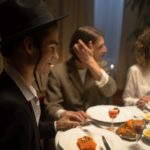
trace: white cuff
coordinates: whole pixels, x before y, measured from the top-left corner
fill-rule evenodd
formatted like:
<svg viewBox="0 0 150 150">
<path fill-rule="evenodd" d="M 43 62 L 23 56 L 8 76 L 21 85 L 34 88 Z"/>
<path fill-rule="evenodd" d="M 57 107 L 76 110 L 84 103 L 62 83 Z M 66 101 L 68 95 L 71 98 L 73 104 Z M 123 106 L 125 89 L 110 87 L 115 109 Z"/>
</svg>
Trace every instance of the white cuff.
<svg viewBox="0 0 150 150">
<path fill-rule="evenodd" d="M 101 70 L 101 77 L 100 81 L 96 81 L 97 86 L 102 87 L 106 84 L 107 84 L 107 83 L 109 79 L 109 75 L 102 69 Z"/>
<path fill-rule="evenodd" d="M 57 130 L 56 121 L 54 121 L 54 126 L 56 132 Z"/>
<path fill-rule="evenodd" d="M 64 109 L 60 109 L 56 112 L 56 116 L 58 120 L 59 119 L 61 115 L 65 110 Z"/>
</svg>

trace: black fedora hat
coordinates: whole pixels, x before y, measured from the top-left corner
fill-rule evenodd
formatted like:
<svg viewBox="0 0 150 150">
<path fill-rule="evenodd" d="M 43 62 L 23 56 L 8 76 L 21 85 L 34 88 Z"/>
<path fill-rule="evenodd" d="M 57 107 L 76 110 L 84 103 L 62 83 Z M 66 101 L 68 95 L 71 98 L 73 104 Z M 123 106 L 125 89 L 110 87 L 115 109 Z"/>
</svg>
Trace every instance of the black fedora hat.
<svg viewBox="0 0 150 150">
<path fill-rule="evenodd" d="M 38 29 L 54 22 L 56 22 L 66 17 L 67 17 L 67 15 L 55 18 L 52 15 L 48 10 L 48 9 L 45 4 L 42 0 L 0 0 L 0 44 L 2 44 L 2 43 L 10 40 L 13 38 L 20 36 Z"/>
</svg>

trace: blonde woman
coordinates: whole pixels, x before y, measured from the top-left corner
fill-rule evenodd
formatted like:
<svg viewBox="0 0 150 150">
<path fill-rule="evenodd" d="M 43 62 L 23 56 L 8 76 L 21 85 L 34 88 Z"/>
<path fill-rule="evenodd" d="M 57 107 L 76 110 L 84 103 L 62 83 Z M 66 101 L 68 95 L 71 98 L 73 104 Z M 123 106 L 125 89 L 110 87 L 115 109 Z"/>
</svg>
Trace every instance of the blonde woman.
<svg viewBox="0 0 150 150">
<path fill-rule="evenodd" d="M 125 90 L 123 96 L 124 104 L 127 105 L 136 105 L 140 108 L 143 109 L 148 108 L 148 104 L 150 104 L 150 27 L 148 27 L 140 34 L 135 43 L 133 48 L 135 57 L 136 59 L 136 64 L 135 64 L 129 68 L 126 85 Z"/>
</svg>

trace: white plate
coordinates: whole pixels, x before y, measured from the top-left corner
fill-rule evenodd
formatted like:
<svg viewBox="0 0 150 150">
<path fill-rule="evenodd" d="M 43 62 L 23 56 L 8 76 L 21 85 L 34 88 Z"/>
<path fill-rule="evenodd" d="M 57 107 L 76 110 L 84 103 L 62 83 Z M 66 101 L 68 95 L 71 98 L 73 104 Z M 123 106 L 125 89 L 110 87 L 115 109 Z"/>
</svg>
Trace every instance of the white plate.
<svg viewBox="0 0 150 150">
<path fill-rule="evenodd" d="M 135 114 L 136 115 L 140 115 L 143 114 L 138 108 L 134 107 L 120 107 L 112 105 L 97 105 L 99 106 L 94 106 L 89 108 L 87 111 L 87 112 L 91 117 L 92 118 L 96 120 L 109 123 L 111 122 L 111 118 L 108 115 L 108 111 L 110 107 L 118 107 L 120 111 L 120 112 L 114 120 L 114 123 L 121 123 L 133 118 Z"/>
<path fill-rule="evenodd" d="M 123 150 L 124 146 L 119 136 L 112 132 L 108 131 L 107 130 L 98 128 L 92 125 L 86 127 L 82 127 L 85 128 L 89 130 L 90 132 L 90 137 L 92 134 L 92 137 L 96 143 L 97 144 L 96 149 L 96 150 L 100 150 L 100 146 L 101 147 L 104 149 L 102 150 L 106 150 L 104 145 L 102 141 L 102 135 L 104 135 L 108 143 L 112 150 L 120 150 L 120 147 Z M 77 145 L 77 139 L 86 135 L 88 135 L 88 133 L 84 132 L 82 129 L 78 128 L 75 128 L 68 130 L 61 135 L 59 140 L 59 144 L 63 150 L 79 150 L 78 146 Z"/>
<path fill-rule="evenodd" d="M 145 104 L 147 109 L 150 110 L 150 102 L 149 102 Z"/>
</svg>

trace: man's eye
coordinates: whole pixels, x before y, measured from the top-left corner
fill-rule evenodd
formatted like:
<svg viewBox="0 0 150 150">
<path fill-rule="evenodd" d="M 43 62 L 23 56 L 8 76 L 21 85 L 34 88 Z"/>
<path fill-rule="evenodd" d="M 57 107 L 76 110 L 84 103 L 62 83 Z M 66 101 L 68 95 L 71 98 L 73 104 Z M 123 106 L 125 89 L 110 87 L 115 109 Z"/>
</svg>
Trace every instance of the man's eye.
<svg viewBox="0 0 150 150">
<path fill-rule="evenodd" d="M 49 46 L 49 50 L 52 52 L 58 51 L 57 50 L 57 46 L 56 45 L 54 46 Z"/>
<path fill-rule="evenodd" d="M 97 48 L 100 49 L 106 46 L 105 45 L 105 44 L 101 45 Z"/>
<path fill-rule="evenodd" d="M 57 48 L 54 47 L 49 47 L 50 50 L 53 51 Z"/>
</svg>

